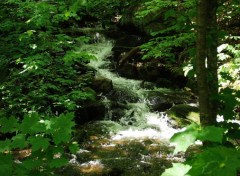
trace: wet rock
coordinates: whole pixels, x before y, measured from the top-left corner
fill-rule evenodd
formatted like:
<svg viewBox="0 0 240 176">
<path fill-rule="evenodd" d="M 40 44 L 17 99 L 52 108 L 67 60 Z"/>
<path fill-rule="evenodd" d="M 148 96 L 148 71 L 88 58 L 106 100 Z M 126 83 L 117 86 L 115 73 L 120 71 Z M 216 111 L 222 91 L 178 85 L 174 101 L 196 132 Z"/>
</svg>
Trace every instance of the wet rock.
<svg viewBox="0 0 240 176">
<path fill-rule="evenodd" d="M 91 98 L 89 98 L 89 101 L 96 100 L 97 99 L 97 95 L 96 91 L 89 87 L 86 87 L 81 89 L 86 93 L 91 94 Z"/>
<path fill-rule="evenodd" d="M 138 67 L 139 77 L 141 79 L 148 81 L 156 81 L 157 78 L 162 77 L 167 77 L 168 74 L 164 72 L 166 72 L 164 68 L 160 66 L 158 66 L 159 63 L 155 61 L 150 61 L 146 62 L 142 64 Z"/>
<path fill-rule="evenodd" d="M 120 67 L 121 66 L 125 64 L 125 63 L 134 62 L 134 60 L 139 59 L 137 56 L 138 54 L 141 50 L 139 46 L 132 48 L 131 50 L 123 55 L 122 56 L 119 61 L 118 63 Z"/>
<path fill-rule="evenodd" d="M 162 78 L 159 78 L 156 80 L 156 84 L 160 87 L 166 88 L 170 88 L 173 87 L 171 88 L 178 86 L 174 84 L 172 80 L 171 82 L 169 79 Z"/>
<path fill-rule="evenodd" d="M 94 101 L 96 102 L 91 102 L 84 104 L 78 111 L 77 109 L 76 116 L 76 123 L 78 124 L 82 124 L 86 122 L 101 120 L 103 120 L 105 116 L 105 110 L 106 112 L 105 106 L 102 102 Z"/>
<path fill-rule="evenodd" d="M 141 86 L 140 84 L 141 88 L 148 89 L 154 89 L 155 86 L 156 88 L 156 84 L 152 82 L 144 81 L 142 81 Z"/>
<path fill-rule="evenodd" d="M 113 121 L 119 121 L 125 114 L 125 110 L 129 109 L 129 107 L 125 104 L 114 101 L 111 101 L 107 107 L 107 110 L 108 108 L 106 115 L 108 120 L 109 119 Z"/>
<path fill-rule="evenodd" d="M 122 67 L 117 68 L 117 72 L 120 73 L 118 74 L 124 77 L 126 77 L 132 79 L 138 79 L 138 72 L 136 66 L 133 64 L 127 63 L 121 66 Z"/>
<path fill-rule="evenodd" d="M 174 105 L 181 104 L 189 103 L 191 102 L 192 104 L 192 99 L 191 94 L 185 91 L 179 90 L 175 90 L 167 88 L 162 88 L 160 89 L 151 90 L 144 92 L 146 93 L 149 107 L 154 111 L 165 111 L 170 108 Z"/>
<path fill-rule="evenodd" d="M 156 59 L 151 59 L 144 61 L 141 60 L 141 55 L 140 50 L 136 53 L 138 47 L 136 47 L 125 53 L 115 60 L 118 64 L 116 64 L 116 69 L 120 76 L 121 76 L 132 79 L 140 79 L 144 81 L 155 82 L 158 86 L 162 87 L 171 88 L 182 88 L 186 85 L 187 81 L 187 78 L 183 76 L 185 75 L 182 73 L 177 73 L 173 71 L 158 60 Z M 133 51 L 135 52 L 130 52 Z"/>
<path fill-rule="evenodd" d="M 183 126 L 192 122 L 199 123 L 200 123 L 199 110 L 199 108 L 197 107 L 186 104 L 179 104 L 174 106 L 168 110 L 166 112 L 170 118 L 175 119 L 178 125 L 179 126 Z"/>
<path fill-rule="evenodd" d="M 116 89 L 112 91 L 107 94 L 106 96 L 113 101 L 120 102 L 118 103 L 123 103 L 130 102 L 128 103 L 137 102 L 139 99 L 138 95 L 133 92 L 130 92 L 124 88 L 118 88 L 120 87 L 116 88 L 114 88 Z"/>
<path fill-rule="evenodd" d="M 118 39 L 115 44 L 116 47 L 135 47 L 140 45 L 144 43 L 145 41 L 145 40 L 142 36 L 136 35 L 124 35 L 124 36 Z"/>
<path fill-rule="evenodd" d="M 184 88 L 187 84 L 188 80 L 187 77 L 185 77 L 183 72 L 176 73 L 172 72 L 170 76 L 170 79 L 175 86 L 175 88 Z"/>
<path fill-rule="evenodd" d="M 94 78 L 92 85 L 93 89 L 97 91 L 97 92 L 101 92 L 106 93 L 114 89 L 113 88 L 112 80 L 111 80 L 107 78 L 105 78 L 101 76 L 97 77 L 95 77 L 95 80 Z"/>
<path fill-rule="evenodd" d="M 168 103 L 165 99 L 161 98 L 154 98 L 156 99 L 152 99 L 151 103 L 151 107 L 153 111 L 159 111 L 161 112 L 166 110 L 172 107 L 173 104 L 169 102 Z"/>
<path fill-rule="evenodd" d="M 171 102 L 164 97 L 162 96 L 157 95 L 153 95 L 149 97 L 148 100 L 149 102 L 148 103 L 150 107 L 153 111 L 159 111 L 161 112 L 166 110 L 172 107 L 173 106 L 173 102 Z"/>
<path fill-rule="evenodd" d="M 115 29 L 111 29 L 107 30 L 104 31 L 105 36 L 109 38 L 118 39 L 122 37 L 122 35 L 123 37 L 125 33 L 124 32 L 119 30 L 116 28 Z"/>
<path fill-rule="evenodd" d="M 136 48 L 148 40 L 147 38 L 139 35 L 126 35 L 126 34 L 124 35 L 118 39 L 116 41 L 115 45 L 112 50 L 113 52 L 113 60 L 118 62 L 119 64 L 119 61 L 133 49 Z M 142 56 L 138 55 L 138 51 L 134 53 L 135 54 L 130 57 L 136 60 L 136 59 L 141 58 L 141 57 Z"/>
</svg>

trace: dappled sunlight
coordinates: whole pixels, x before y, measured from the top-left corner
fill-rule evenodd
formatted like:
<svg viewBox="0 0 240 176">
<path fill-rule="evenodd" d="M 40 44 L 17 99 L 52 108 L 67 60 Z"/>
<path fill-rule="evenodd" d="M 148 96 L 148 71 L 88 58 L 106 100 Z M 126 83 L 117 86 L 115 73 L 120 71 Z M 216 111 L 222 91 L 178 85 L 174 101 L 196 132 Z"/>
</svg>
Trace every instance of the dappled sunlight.
<svg viewBox="0 0 240 176">
<path fill-rule="evenodd" d="M 180 131 L 171 127 L 171 123 L 172 123 L 169 118 L 165 115 L 158 113 L 152 113 L 148 112 L 150 113 L 144 113 L 144 117 L 146 120 L 146 128 L 144 129 L 129 128 L 129 129 L 120 131 L 116 134 L 112 136 L 112 140 L 116 141 L 117 140 L 121 140 L 126 139 L 130 140 L 135 139 L 143 140 L 144 139 L 151 139 L 158 140 L 162 142 L 168 142 L 168 141 L 174 133 Z"/>
<path fill-rule="evenodd" d="M 179 131 L 179 130 L 172 127 L 172 126 L 175 122 L 174 121 L 169 119 L 167 116 L 168 115 L 160 114 L 156 114 L 150 113 L 152 114 L 148 113 L 150 114 L 145 118 L 147 118 L 147 122 L 149 125 L 153 125 L 159 128 L 161 133 L 160 138 L 162 139 L 169 140 L 172 136 L 175 133 Z"/>
<path fill-rule="evenodd" d="M 148 175 L 153 171 L 160 174 L 164 168 L 170 166 L 171 162 L 178 162 L 183 161 L 183 156 L 172 155 L 173 148 L 169 146 L 169 140 L 174 133 L 178 132 L 178 129 L 174 129 L 175 124 L 174 120 L 170 120 L 167 114 L 156 111 L 152 111 L 149 105 L 152 105 L 147 96 L 150 90 L 142 88 L 143 81 L 124 78 L 112 71 L 110 67 L 110 61 L 105 58 L 111 55 L 112 42 L 106 41 L 83 46 L 85 47 L 80 49 L 91 53 L 98 58 L 90 61 L 89 65 L 97 70 L 96 75 L 104 77 L 112 81 L 115 97 L 108 95 L 103 96 L 102 101 L 107 106 L 107 113 L 105 121 L 94 122 L 79 128 L 79 136 L 82 141 L 81 146 L 82 150 L 78 154 L 73 160 L 78 162 L 72 162 L 72 165 L 77 167 L 79 172 L 82 174 L 99 175 L 97 174 L 114 173 L 123 172 L 129 175 L 140 173 L 145 173 Z M 111 108 L 113 101 L 115 101 L 113 105 L 118 107 L 117 111 L 122 114 L 117 121 L 111 121 L 114 113 Z M 153 89 L 154 93 L 158 93 L 162 95 L 168 95 L 168 92 L 173 93 L 173 91 L 169 89 Z"/>
<path fill-rule="evenodd" d="M 97 160 L 95 161 L 91 161 L 84 163 L 79 166 L 80 171 L 83 173 L 99 173 L 103 172 L 104 166 L 101 162 L 102 161 Z"/>
<path fill-rule="evenodd" d="M 77 157 L 77 164 L 72 164 L 73 167 L 77 167 L 78 173 L 94 175 L 95 174 L 108 174 L 123 171 L 129 175 L 140 172 L 143 173 L 151 173 L 153 170 L 159 173 L 165 168 L 170 166 L 171 162 L 180 162 L 184 161 L 184 155 L 172 155 L 173 148 L 169 146 L 168 140 L 170 136 L 174 134 L 177 131 L 170 127 L 171 122 L 166 115 L 159 113 L 143 113 L 145 120 L 145 129 L 132 126 L 128 128 L 121 126 L 115 122 L 106 121 L 104 122 L 96 122 L 79 128 L 79 134 L 84 133 L 85 139 L 81 144 L 82 148 Z"/>
</svg>

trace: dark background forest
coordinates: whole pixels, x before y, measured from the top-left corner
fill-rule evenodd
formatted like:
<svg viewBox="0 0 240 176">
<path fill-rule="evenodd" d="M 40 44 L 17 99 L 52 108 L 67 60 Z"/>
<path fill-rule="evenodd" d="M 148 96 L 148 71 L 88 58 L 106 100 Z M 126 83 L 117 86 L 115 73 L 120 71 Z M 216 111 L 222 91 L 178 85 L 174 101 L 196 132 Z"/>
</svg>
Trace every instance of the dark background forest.
<svg viewBox="0 0 240 176">
<path fill-rule="evenodd" d="M 0 175 L 11 176 L 42 175 L 131 175 L 194 176 L 236 176 L 240 168 L 240 156 L 239 147 L 240 131 L 239 126 L 240 98 L 240 6 L 238 0 L 100 0 L 1 0 L 0 5 L 0 90 Z M 154 143 L 159 139 L 152 139 L 121 141 L 112 148 L 101 149 L 101 144 L 109 144 L 113 141 L 110 135 L 124 129 L 133 128 L 144 130 L 150 127 L 145 124 L 151 112 L 169 118 L 171 129 L 182 129 L 172 135 L 167 144 Z M 105 170 L 102 165 L 84 167 L 81 163 L 100 157 L 109 167 Z M 92 155 L 84 153 L 85 149 L 91 151 Z M 146 121 L 139 122 L 142 115 Z M 169 142 L 174 143 L 175 147 L 169 146 Z M 201 145 L 196 145 L 196 141 L 201 141 Z M 122 86 L 123 79 L 126 85 Z M 100 61 L 105 64 L 98 65 Z M 156 126 L 150 128 L 156 130 Z M 144 162 L 140 162 L 144 157 Z"/>
</svg>

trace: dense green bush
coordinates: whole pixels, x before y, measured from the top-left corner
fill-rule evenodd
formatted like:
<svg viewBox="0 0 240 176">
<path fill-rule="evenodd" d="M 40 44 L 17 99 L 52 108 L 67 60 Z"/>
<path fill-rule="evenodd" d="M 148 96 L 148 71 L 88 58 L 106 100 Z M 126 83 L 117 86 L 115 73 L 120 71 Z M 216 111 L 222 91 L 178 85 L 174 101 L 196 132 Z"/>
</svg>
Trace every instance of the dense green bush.
<svg viewBox="0 0 240 176">
<path fill-rule="evenodd" d="M 54 175 L 53 171 L 57 168 L 67 164 L 68 160 L 66 154 L 68 152 L 75 153 L 78 148 L 78 144 L 72 140 L 75 125 L 74 118 L 74 113 L 85 101 L 94 99 L 92 92 L 87 91 L 94 73 L 84 66 L 86 62 L 96 58 L 87 53 L 78 51 L 82 44 L 89 42 L 90 38 L 83 36 L 73 37 L 62 33 L 62 29 L 65 23 L 73 20 L 77 20 L 82 17 L 77 14 L 79 9 L 83 8 L 80 1 L 22 1 L 2 0 L 0 4 L 1 9 L 0 14 L 1 21 L 0 30 L 2 42 L 0 44 L 0 65 L 1 73 L 0 87 L 1 91 L 0 95 L 1 99 L 0 106 L 0 175 Z M 15 155 L 25 151 L 27 154 L 19 158 Z"/>
<path fill-rule="evenodd" d="M 218 55 L 218 61 L 219 67 L 218 71 L 219 81 L 219 93 L 218 98 L 220 105 L 218 114 L 225 119 L 216 125 L 217 127 L 210 126 L 204 127 L 193 125 L 187 127 L 185 131 L 178 133 L 172 137 L 171 141 L 176 144 L 175 154 L 180 151 L 185 152 L 189 147 L 194 144 L 197 139 L 211 145 L 205 145 L 198 151 L 194 154 L 183 164 L 178 163 L 173 165 L 173 167 L 165 171 L 161 176 L 181 176 L 230 175 L 235 176 L 239 167 L 240 162 L 239 158 L 239 124 L 231 122 L 239 118 L 239 104 L 240 98 L 239 85 L 239 66 L 240 62 L 239 58 L 239 46 L 237 43 L 240 34 L 237 31 L 238 25 L 236 20 L 239 15 L 239 3 L 236 1 L 224 1 L 218 6 L 217 13 L 219 29 L 218 36 L 219 40 Z M 163 15 L 159 19 L 159 23 L 164 24 L 165 28 L 156 32 L 152 32 L 152 39 L 148 42 L 142 45 L 141 47 L 145 54 L 143 59 L 154 58 L 159 59 L 160 61 L 173 67 L 175 63 L 176 65 L 185 71 L 185 75 L 189 75 L 190 79 L 194 79 L 196 75 L 195 68 L 195 59 L 196 25 L 196 1 L 177 1 L 149 0 L 144 3 L 137 14 L 139 18 L 143 18 L 149 14 L 161 11 Z"/>
</svg>

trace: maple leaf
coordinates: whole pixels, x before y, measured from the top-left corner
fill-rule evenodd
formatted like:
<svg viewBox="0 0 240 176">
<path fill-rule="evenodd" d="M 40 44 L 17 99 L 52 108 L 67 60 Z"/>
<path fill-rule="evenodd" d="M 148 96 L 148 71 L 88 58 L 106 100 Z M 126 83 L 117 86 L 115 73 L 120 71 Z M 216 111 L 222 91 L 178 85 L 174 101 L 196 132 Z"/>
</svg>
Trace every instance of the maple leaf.
<svg viewBox="0 0 240 176">
<path fill-rule="evenodd" d="M 165 170 L 165 172 L 160 176 L 191 176 L 187 174 L 188 172 L 191 168 L 191 166 L 180 163 L 173 163 L 173 167 L 170 168 Z"/>
<path fill-rule="evenodd" d="M 43 150 L 47 149 L 50 144 L 49 142 L 50 140 L 49 138 L 45 138 L 41 136 L 32 136 L 27 139 L 29 140 L 31 145 L 32 145 L 32 150 L 33 152 L 39 150 L 43 149 Z"/>
<path fill-rule="evenodd" d="M 184 131 L 174 134 L 170 140 L 170 142 L 175 144 L 175 148 L 174 153 L 175 154 L 182 151 L 185 152 L 189 146 L 190 146 L 195 143 L 196 140 L 198 135 L 198 130 L 199 126 L 195 124 L 193 124 L 189 126 Z"/>
</svg>

